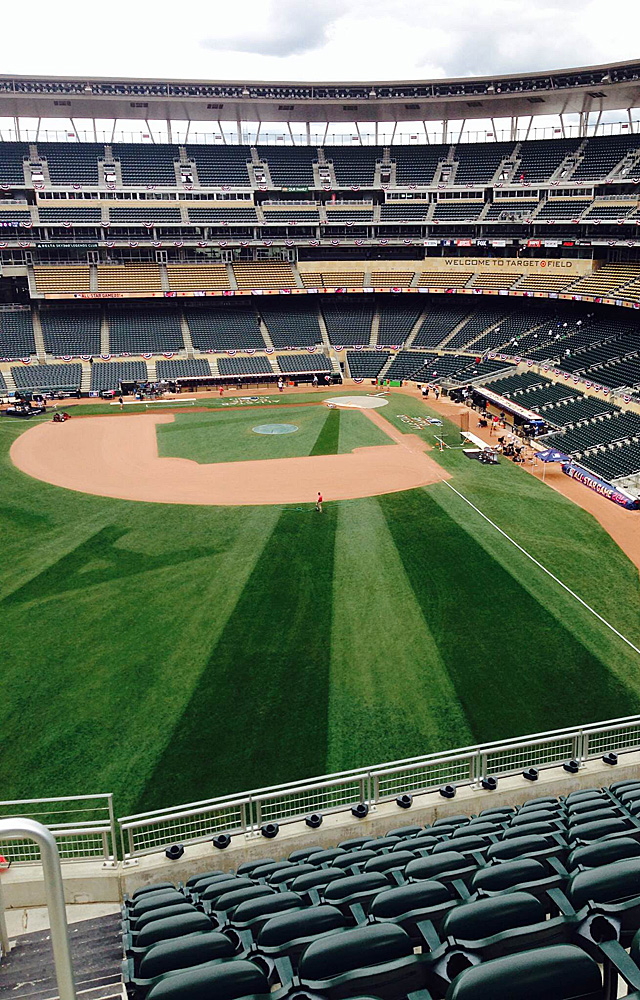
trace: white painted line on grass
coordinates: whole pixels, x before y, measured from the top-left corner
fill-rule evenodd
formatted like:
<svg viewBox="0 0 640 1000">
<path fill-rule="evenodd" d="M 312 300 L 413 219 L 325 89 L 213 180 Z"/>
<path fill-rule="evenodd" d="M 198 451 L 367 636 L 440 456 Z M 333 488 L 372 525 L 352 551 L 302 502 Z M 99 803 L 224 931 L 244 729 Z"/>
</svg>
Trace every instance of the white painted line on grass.
<svg viewBox="0 0 640 1000">
<path fill-rule="evenodd" d="M 640 649 L 636 646 L 613 626 L 609 622 L 558 578 L 486 515 L 461 493 L 448 482 L 443 480 L 444 484 L 466 503 L 506 539 L 585 608 L 635 652 L 640 656 Z"/>
</svg>

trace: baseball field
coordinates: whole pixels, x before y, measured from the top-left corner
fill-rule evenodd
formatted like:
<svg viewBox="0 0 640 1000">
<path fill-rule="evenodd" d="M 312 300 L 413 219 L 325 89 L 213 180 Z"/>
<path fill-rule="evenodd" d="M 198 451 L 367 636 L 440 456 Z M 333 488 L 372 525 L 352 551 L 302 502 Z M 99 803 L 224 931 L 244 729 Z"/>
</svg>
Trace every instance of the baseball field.
<svg viewBox="0 0 640 1000">
<path fill-rule="evenodd" d="M 417 488 L 335 501 L 323 481 L 324 511 L 314 510 L 315 488 L 306 502 L 218 505 L 130 501 L 50 484 L 15 468 L 9 453 L 13 442 L 36 426 L 0 419 L 0 663 L 0 780 L 4 799 L 113 791 L 119 815 L 351 767 L 640 712 L 640 614 L 638 570 L 591 515 L 507 461 L 490 469 L 464 457 L 454 425 L 425 429 L 407 420 L 430 413 L 420 399 L 394 392 L 374 423 L 362 412 L 326 408 L 319 393 L 265 408 L 219 405 L 182 410 L 153 428 L 159 456 L 193 466 L 247 463 L 247 477 L 269 460 L 337 462 L 370 452 L 395 452 L 400 432 L 431 445 L 424 459 L 440 469 L 438 480 Z M 254 426 L 278 422 L 296 426 L 295 433 L 256 435 Z M 115 409 L 107 421 L 133 420 L 133 406 L 123 418 Z M 91 421 L 73 416 L 68 427 L 91 427 Z M 452 447 L 434 449 L 436 432 Z M 636 514 L 629 514 L 629 531 L 636 531 Z"/>
</svg>

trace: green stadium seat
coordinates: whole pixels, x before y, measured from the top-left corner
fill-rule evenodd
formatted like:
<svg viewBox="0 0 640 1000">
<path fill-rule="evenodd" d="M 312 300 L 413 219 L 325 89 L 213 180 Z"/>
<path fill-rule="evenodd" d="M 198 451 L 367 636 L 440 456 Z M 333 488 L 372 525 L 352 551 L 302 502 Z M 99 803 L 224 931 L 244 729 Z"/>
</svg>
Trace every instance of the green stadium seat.
<svg viewBox="0 0 640 1000">
<path fill-rule="evenodd" d="M 166 882 L 161 882 L 142 887 L 133 892 L 131 899 L 135 902 L 142 896 L 147 894 L 169 889 L 175 890 L 175 886 L 172 882 L 164 881 Z"/>
<path fill-rule="evenodd" d="M 221 922 L 233 914 L 234 910 L 244 902 L 275 894 L 277 890 L 265 885 L 252 885 L 254 886 L 235 889 L 219 896 L 214 900 L 205 902 L 205 913 L 215 913 L 216 919 Z"/>
<path fill-rule="evenodd" d="M 194 906 L 183 897 L 182 902 L 172 905 L 159 907 L 148 911 L 138 917 L 130 919 L 129 926 L 134 938 L 147 926 L 153 921 L 191 912 L 197 912 Z"/>
<path fill-rule="evenodd" d="M 166 974 L 193 967 L 215 960 L 232 958 L 234 954 L 234 944 L 228 937 L 216 931 L 211 931 L 193 934 L 180 938 L 161 942 L 151 947 L 141 959 L 137 976 L 133 975 L 132 959 L 128 961 L 125 973 L 125 982 L 130 990 L 135 990 L 135 996 L 143 999 L 152 987 Z"/>
<path fill-rule="evenodd" d="M 271 917 L 260 929 L 257 939 L 257 948 L 260 954 L 274 961 L 283 984 L 289 981 L 297 968 L 298 960 L 309 944 L 321 937 L 347 929 L 347 920 L 338 908 L 330 905 L 320 904 L 300 911 L 288 912 Z"/>
<path fill-rule="evenodd" d="M 352 997 L 361 992 L 369 992 L 383 999 L 402 996 L 421 988 L 425 982 L 425 971 L 420 957 L 414 955 L 411 938 L 401 928 L 392 924 L 380 923 L 346 930 L 342 933 L 326 936 L 310 944 L 300 959 L 298 974 L 302 988 L 331 998 Z"/>
<path fill-rule="evenodd" d="M 137 918 L 149 911 L 162 907 L 174 905 L 185 901 L 186 897 L 176 889 L 168 889 L 160 890 L 156 893 L 148 893 L 141 896 L 135 901 L 134 905 L 128 908 L 128 914 L 130 918 L 133 917 Z"/>
<path fill-rule="evenodd" d="M 236 873 L 239 876 L 247 876 L 251 874 L 258 868 L 262 866 L 275 863 L 275 858 L 263 858 L 249 861 L 242 864 L 237 868 Z"/>
<path fill-rule="evenodd" d="M 612 863 L 617 861 L 640 857 L 640 842 L 628 837 L 621 836 L 578 847 L 571 851 L 567 859 L 567 868 L 571 871 L 579 867 L 586 869 L 599 867 L 603 865 Z"/>
<path fill-rule="evenodd" d="M 190 877 L 185 884 L 185 888 L 189 889 L 201 882 L 207 879 L 224 876 L 224 872 L 220 870 L 213 870 L 211 871 L 199 873 Z"/>
<path fill-rule="evenodd" d="M 266 997 L 269 993 L 269 985 L 264 971 L 250 961 L 237 959 L 227 962 L 206 963 L 165 978 L 151 989 L 148 995 L 149 1000 L 213 1000 L 236 1000 L 243 997 Z"/>
<path fill-rule="evenodd" d="M 412 851 L 405 850 L 403 851 L 396 851 L 369 859 L 364 866 L 364 873 L 375 872 L 391 872 L 402 869 L 410 862 L 415 859 L 416 855 Z"/>
<path fill-rule="evenodd" d="M 424 831 L 423 827 L 410 825 L 390 830 L 387 832 L 386 837 L 393 837 L 400 838 L 400 840 L 409 839 L 416 837 Z"/>
<path fill-rule="evenodd" d="M 496 1000 L 503 997 L 512 997 L 516 1000 L 605 1000 L 601 974 L 596 961 L 573 945 L 554 945 L 491 960 L 467 969 L 457 976 L 446 994 L 446 1000 Z"/>
<path fill-rule="evenodd" d="M 296 864 L 307 861 L 310 856 L 315 854 L 322 853 L 325 849 L 319 845 L 314 845 L 314 846 L 302 848 L 294 851 L 287 857 L 289 861 Z"/>
<path fill-rule="evenodd" d="M 470 878 L 478 868 L 478 863 L 472 858 L 467 857 L 459 852 L 451 850 L 446 852 L 422 858 L 418 858 L 408 864 L 405 870 L 405 876 L 409 881 L 425 880 L 450 881 L 456 879 L 464 880 Z"/>
</svg>

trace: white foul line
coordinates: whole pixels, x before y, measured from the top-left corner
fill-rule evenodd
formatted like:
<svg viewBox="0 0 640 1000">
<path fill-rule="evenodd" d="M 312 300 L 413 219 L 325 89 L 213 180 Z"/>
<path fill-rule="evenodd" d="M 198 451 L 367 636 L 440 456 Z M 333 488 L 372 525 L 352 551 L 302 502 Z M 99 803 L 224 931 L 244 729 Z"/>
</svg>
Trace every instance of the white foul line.
<svg viewBox="0 0 640 1000">
<path fill-rule="evenodd" d="M 580 597 L 504 531 L 447 481 L 443 479 L 443 483 L 466 503 L 505 538 L 545 573 L 558 584 L 635 652 L 640 656 L 640 649 L 637 647 Z"/>
</svg>

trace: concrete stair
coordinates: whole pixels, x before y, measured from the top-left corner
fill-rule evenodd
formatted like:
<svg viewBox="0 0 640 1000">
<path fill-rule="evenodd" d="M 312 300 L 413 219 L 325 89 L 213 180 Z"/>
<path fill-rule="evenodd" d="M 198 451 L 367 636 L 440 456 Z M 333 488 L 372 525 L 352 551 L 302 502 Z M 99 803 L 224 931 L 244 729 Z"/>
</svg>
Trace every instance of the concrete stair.
<svg viewBox="0 0 640 1000">
<path fill-rule="evenodd" d="M 376 308 L 373 315 L 370 341 L 368 347 L 375 347 L 378 343 L 380 320 L 380 312 L 378 308 Z M 365 285 L 368 284 L 367 280 L 367 275 L 365 275 Z"/>
<path fill-rule="evenodd" d="M 81 391 L 84 394 L 88 394 L 91 389 L 91 379 L 92 365 L 88 362 L 82 362 Z"/>
<path fill-rule="evenodd" d="M 45 359 L 45 348 L 39 312 L 38 309 L 33 309 L 31 314 L 32 318 L 32 324 L 37 358 L 40 363 L 44 363 Z"/>
<path fill-rule="evenodd" d="M 427 315 L 428 309 L 425 307 L 422 311 L 418 319 L 414 325 L 404 345 L 405 350 L 413 347 L 413 342 L 425 319 Z"/>
<path fill-rule="evenodd" d="M 184 312 L 180 314 L 181 333 L 183 338 L 184 348 L 188 357 L 194 357 L 194 348 L 191 333 L 185 313 Z"/>
<path fill-rule="evenodd" d="M 0 365 L 0 371 L 4 379 L 8 392 L 12 393 L 16 391 L 16 384 L 12 374 L 9 363 Z"/>
<path fill-rule="evenodd" d="M 100 354 L 106 355 L 110 353 L 109 332 L 109 327 L 107 313 L 103 312 L 101 320 L 100 335 Z"/>
</svg>

